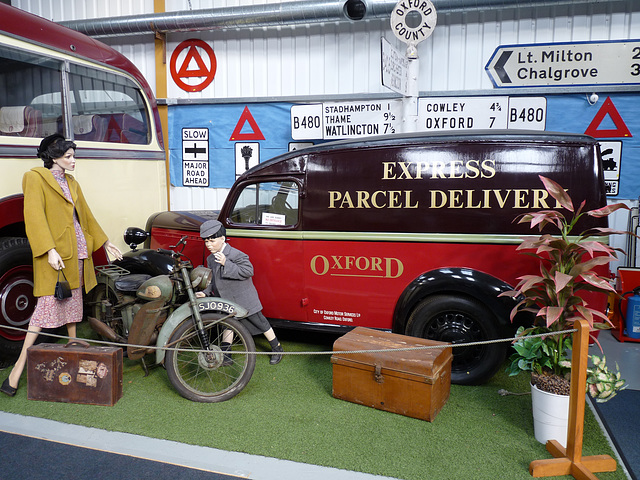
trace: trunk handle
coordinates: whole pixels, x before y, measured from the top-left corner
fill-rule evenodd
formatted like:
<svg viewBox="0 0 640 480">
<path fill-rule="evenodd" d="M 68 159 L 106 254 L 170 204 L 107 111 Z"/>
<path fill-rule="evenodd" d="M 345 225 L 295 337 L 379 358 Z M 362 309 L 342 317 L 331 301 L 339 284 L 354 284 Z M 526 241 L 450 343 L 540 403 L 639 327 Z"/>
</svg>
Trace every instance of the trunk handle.
<svg viewBox="0 0 640 480">
<path fill-rule="evenodd" d="M 66 348 L 72 345 L 76 344 L 83 347 L 88 348 L 90 347 L 90 344 L 87 342 L 83 340 L 74 340 L 69 342 L 63 347 Z"/>
</svg>

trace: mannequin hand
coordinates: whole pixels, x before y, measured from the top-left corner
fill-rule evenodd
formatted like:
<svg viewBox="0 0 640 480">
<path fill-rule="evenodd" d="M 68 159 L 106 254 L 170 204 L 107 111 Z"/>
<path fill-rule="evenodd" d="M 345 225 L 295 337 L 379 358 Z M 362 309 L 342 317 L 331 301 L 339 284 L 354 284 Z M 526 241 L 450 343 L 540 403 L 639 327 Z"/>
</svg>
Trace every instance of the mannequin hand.
<svg viewBox="0 0 640 480">
<path fill-rule="evenodd" d="M 216 252 L 214 255 L 215 261 L 223 266 L 225 265 L 226 261 L 226 256 L 221 252 Z"/>
<path fill-rule="evenodd" d="M 48 262 L 53 269 L 56 270 L 60 270 L 65 268 L 64 262 L 62 260 L 55 248 L 53 248 L 47 252 L 48 256 Z"/>
<path fill-rule="evenodd" d="M 118 247 L 109 241 L 105 242 L 104 246 L 108 253 L 109 253 L 113 256 L 118 260 L 122 260 L 123 257 L 121 252 Z"/>
</svg>

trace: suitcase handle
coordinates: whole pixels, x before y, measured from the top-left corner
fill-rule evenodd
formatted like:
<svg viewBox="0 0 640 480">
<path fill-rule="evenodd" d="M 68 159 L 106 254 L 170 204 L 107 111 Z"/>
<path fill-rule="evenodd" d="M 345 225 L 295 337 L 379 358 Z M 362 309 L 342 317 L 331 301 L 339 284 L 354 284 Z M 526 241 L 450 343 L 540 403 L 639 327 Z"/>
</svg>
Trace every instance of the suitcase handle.
<svg viewBox="0 0 640 480">
<path fill-rule="evenodd" d="M 88 348 L 90 347 L 90 344 L 87 342 L 83 340 L 73 340 L 64 345 L 64 348 L 66 348 L 72 345 L 79 345 L 83 347 Z"/>
</svg>

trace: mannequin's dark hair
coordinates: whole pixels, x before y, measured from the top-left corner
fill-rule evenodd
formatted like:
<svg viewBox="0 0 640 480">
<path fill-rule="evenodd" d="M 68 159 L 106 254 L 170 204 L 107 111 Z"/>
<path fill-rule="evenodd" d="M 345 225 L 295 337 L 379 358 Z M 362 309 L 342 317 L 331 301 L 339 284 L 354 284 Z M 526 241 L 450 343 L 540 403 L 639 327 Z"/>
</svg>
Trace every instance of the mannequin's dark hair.
<svg viewBox="0 0 640 480">
<path fill-rule="evenodd" d="M 65 153 L 71 148 L 76 149 L 77 147 L 75 143 L 66 139 L 63 135 L 56 133 L 43 139 L 38 149 L 37 156 L 43 160 L 45 168 L 51 169 L 54 163 L 53 160 L 64 156 Z"/>
</svg>

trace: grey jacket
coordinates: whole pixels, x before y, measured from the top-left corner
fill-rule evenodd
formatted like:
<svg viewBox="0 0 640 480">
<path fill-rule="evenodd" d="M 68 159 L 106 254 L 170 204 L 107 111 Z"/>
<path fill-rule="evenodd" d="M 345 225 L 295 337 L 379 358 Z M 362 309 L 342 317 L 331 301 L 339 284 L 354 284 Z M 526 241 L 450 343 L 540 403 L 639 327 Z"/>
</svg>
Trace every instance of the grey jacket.
<svg viewBox="0 0 640 480">
<path fill-rule="evenodd" d="M 251 278 L 254 273 L 254 269 L 251 263 L 248 255 L 226 244 L 221 252 L 227 257 L 224 267 L 216 262 L 212 253 L 207 258 L 207 265 L 213 272 L 213 283 L 203 292 L 208 296 L 214 293 L 218 296 L 236 303 L 248 310 L 249 316 L 262 310 L 262 306 L 256 289 Z"/>
</svg>

